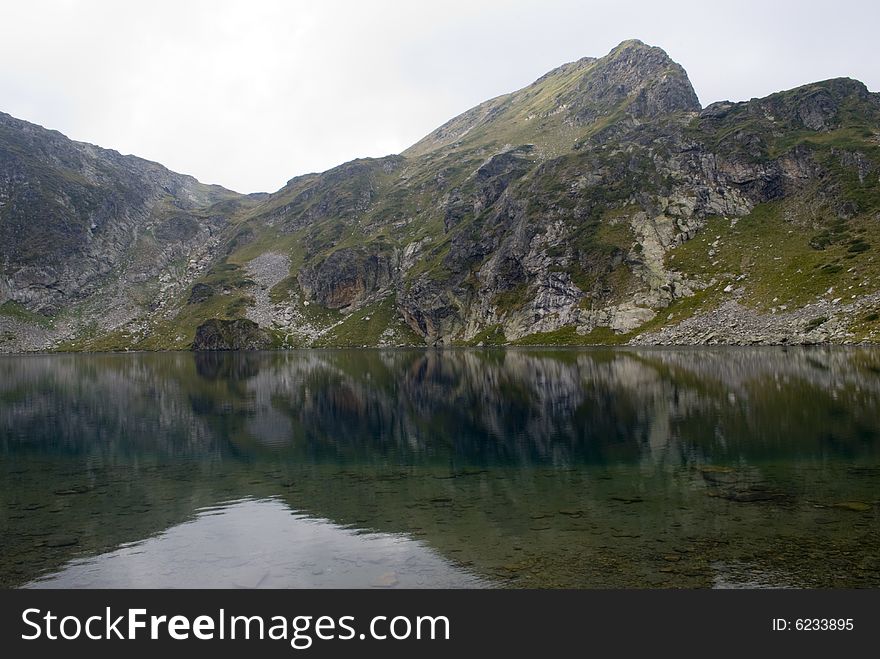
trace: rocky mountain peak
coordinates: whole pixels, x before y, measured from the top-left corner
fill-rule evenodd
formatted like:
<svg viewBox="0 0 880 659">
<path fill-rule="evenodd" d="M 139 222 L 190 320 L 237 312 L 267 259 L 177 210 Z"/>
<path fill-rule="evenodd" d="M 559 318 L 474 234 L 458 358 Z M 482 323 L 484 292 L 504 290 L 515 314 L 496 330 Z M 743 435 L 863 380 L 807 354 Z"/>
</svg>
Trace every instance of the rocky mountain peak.
<svg viewBox="0 0 880 659">
<path fill-rule="evenodd" d="M 623 41 L 602 58 L 585 57 L 555 68 L 523 89 L 487 101 L 447 122 L 405 151 L 403 155 L 411 157 L 450 147 L 485 145 L 502 137 L 502 144 L 553 144 L 558 136 L 571 130 L 583 132 L 601 124 L 611 123 L 628 118 L 643 120 L 679 112 L 700 112 L 701 105 L 684 69 L 670 58 L 666 52 L 637 40 Z M 559 149 L 545 148 L 542 152 L 557 155 Z"/>
<path fill-rule="evenodd" d="M 580 105 L 589 108 L 586 114 L 588 119 L 596 108 L 618 107 L 624 103 L 626 113 L 639 118 L 649 118 L 678 111 L 699 112 L 702 107 L 683 67 L 673 61 L 662 48 L 647 45 L 638 40 L 626 40 L 610 51 L 608 55 L 597 60 L 594 66 L 584 73 L 575 93 Z"/>
</svg>

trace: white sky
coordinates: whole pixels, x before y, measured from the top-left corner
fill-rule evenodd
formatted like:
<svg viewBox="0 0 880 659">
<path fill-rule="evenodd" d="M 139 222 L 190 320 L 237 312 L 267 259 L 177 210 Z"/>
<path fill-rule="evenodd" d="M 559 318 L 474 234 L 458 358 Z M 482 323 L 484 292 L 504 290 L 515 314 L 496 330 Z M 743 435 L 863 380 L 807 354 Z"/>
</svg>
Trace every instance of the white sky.
<svg viewBox="0 0 880 659">
<path fill-rule="evenodd" d="M 845 75 L 864 81 L 872 91 L 880 90 L 880 61 L 876 44 L 880 4 L 871 0 L 707 2 L 516 0 L 452 0 L 441 2 L 369 0 L 0 0 L 0 111 L 64 132 L 69 137 L 155 160 L 172 169 L 243 192 L 274 191 L 295 175 L 326 169 L 353 158 L 399 152 L 448 119 L 490 97 L 520 88 L 559 64 L 586 56 L 601 56 L 625 38 L 636 38 L 661 47 L 686 68 L 703 105 L 721 99 L 742 100 L 818 80 Z"/>
</svg>

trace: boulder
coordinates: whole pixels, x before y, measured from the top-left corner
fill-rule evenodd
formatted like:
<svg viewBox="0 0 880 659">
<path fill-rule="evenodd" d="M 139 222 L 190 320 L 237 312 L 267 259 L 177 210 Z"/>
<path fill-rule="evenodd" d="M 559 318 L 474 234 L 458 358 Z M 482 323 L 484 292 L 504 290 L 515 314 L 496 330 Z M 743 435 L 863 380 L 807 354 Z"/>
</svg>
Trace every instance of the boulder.
<svg viewBox="0 0 880 659">
<path fill-rule="evenodd" d="M 209 319 L 197 328 L 191 350 L 198 351 L 252 350 L 268 349 L 272 342 L 269 333 L 250 320 L 246 319 L 223 320 L 219 319 Z"/>
</svg>

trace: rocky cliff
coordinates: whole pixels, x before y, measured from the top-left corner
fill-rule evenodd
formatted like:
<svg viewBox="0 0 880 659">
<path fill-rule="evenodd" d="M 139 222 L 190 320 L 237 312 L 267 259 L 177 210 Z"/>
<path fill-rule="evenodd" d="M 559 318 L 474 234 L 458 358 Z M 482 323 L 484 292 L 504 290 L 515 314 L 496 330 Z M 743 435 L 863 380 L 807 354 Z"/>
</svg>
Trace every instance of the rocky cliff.
<svg viewBox="0 0 880 659">
<path fill-rule="evenodd" d="M 644 343 L 804 343 L 880 340 L 880 164 L 880 97 L 852 79 L 829 80 L 741 103 L 721 102 L 702 109 L 684 70 L 659 49 L 628 40 L 602 58 L 587 58 L 559 67 L 522 90 L 487 101 L 446 123 L 398 156 L 357 160 L 320 174 L 297 177 L 272 195 L 243 196 L 170 172 L 159 165 L 68 140 L 57 133 L 0 114 L 0 350 L 189 348 L 227 321 L 251 320 L 263 346 L 425 345 Z"/>
</svg>

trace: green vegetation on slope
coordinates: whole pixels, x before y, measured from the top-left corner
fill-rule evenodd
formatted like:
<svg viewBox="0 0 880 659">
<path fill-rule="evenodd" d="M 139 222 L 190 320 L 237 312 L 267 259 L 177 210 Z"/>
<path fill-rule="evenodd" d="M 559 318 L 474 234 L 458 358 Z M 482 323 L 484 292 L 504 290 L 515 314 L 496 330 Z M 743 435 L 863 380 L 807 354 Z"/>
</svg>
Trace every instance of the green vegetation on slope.
<svg viewBox="0 0 880 659">
<path fill-rule="evenodd" d="M 792 308 L 801 307 L 821 297 L 849 297 L 880 288 L 880 261 L 876 257 L 874 245 L 880 246 L 880 227 L 870 218 L 862 216 L 848 220 L 819 220 L 814 228 L 801 226 L 797 212 L 790 212 L 782 201 L 756 207 L 750 215 L 735 221 L 725 218 L 711 218 L 698 236 L 672 250 L 667 257 L 668 267 L 712 283 L 706 290 L 706 296 L 716 300 L 724 299 L 723 289 L 728 286 L 745 289 L 742 300 L 760 311 L 766 311 L 783 305 Z"/>
</svg>

